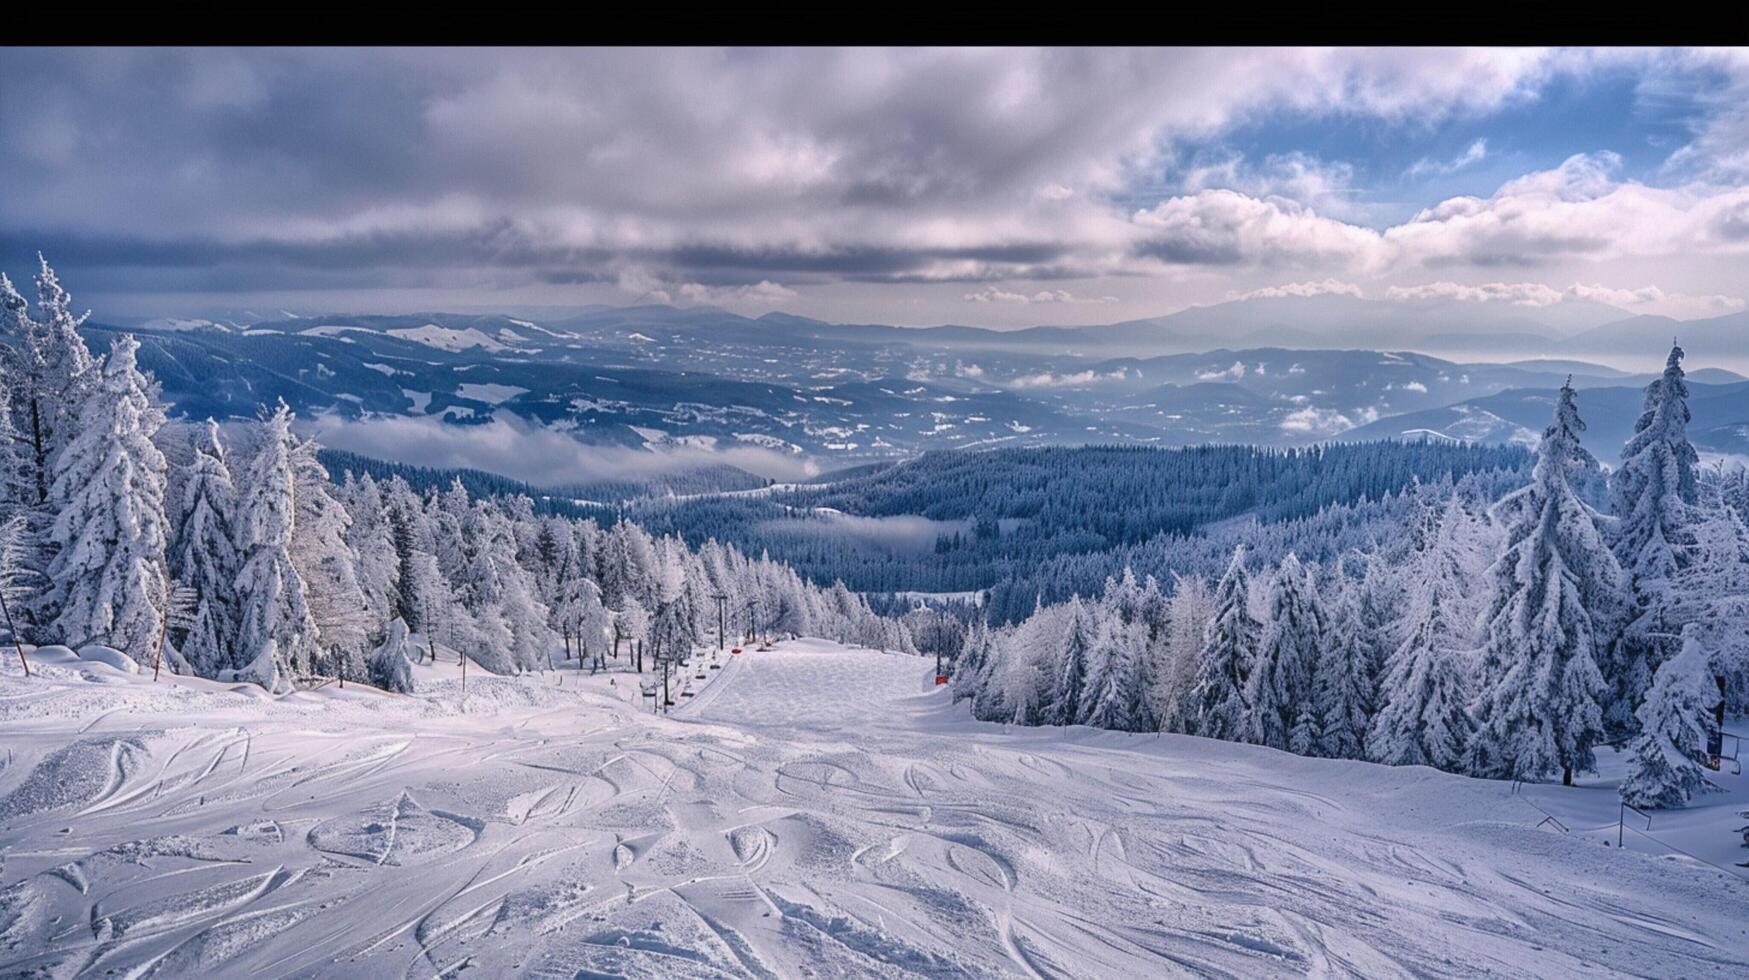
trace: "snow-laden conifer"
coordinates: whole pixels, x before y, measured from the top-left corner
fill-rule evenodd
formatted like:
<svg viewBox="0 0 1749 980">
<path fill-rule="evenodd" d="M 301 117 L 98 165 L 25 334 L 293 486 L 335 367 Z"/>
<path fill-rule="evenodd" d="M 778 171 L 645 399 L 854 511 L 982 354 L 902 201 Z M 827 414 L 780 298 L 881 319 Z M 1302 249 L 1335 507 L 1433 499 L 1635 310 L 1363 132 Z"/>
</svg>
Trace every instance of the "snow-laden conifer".
<svg viewBox="0 0 1749 980">
<path fill-rule="evenodd" d="M 391 621 L 388 627 L 385 642 L 372 653 L 368 662 L 369 677 L 372 684 L 383 689 L 400 693 L 414 693 L 412 662 L 417 654 L 409 640 L 409 633 L 405 623 L 398 618 Z"/>
<path fill-rule="evenodd" d="M 1377 701 L 1377 679 L 1373 673 L 1374 658 L 1366 625 L 1363 620 L 1359 586 L 1338 572 L 1330 589 L 1333 594 L 1329 607 L 1327 636 L 1317 668 L 1314 691 L 1320 736 L 1314 754 L 1334 758 L 1360 758 Z"/>
<path fill-rule="evenodd" d="M 1248 690 L 1250 740 L 1272 747 L 1305 753 L 1318 741 L 1314 681 L 1327 633 L 1327 617 L 1313 581 L 1291 551 L 1282 561 L 1271 580 L 1266 598 L 1267 616 Z"/>
<path fill-rule="evenodd" d="M 1560 773 L 1569 784 L 1574 773 L 1594 768 L 1593 747 L 1604 737 L 1602 703 L 1609 693 L 1594 659 L 1619 602 L 1621 572 L 1599 529 L 1596 512 L 1576 495 L 1568 476 L 1586 465 L 1578 437 L 1584 426 L 1578 414 L 1575 392 L 1569 383 L 1561 388 L 1552 422 L 1543 435 L 1531 484 L 1505 497 L 1495 508 L 1495 520 L 1506 528 L 1506 549 L 1489 570 L 1490 589 L 1481 662 L 1481 683 L 1474 709 L 1478 728 L 1470 742 L 1469 768 L 1478 775 L 1537 779 Z"/>
<path fill-rule="evenodd" d="M 115 340 L 81 413 L 77 433 L 58 457 L 50 497 L 58 512 L 49 536 L 56 550 L 49 568 L 56 617 L 53 629 L 71 647 L 97 643 L 120 649 L 144 664 L 153 660 L 168 599 L 166 571 L 165 459 L 152 440 L 164 419 L 136 362 L 137 341 L 129 334 Z"/>
<path fill-rule="evenodd" d="M 1714 725 L 1714 710 L 1720 697 L 1708 656 L 1693 629 L 1687 630 L 1679 653 L 1661 664 L 1637 714 L 1641 731 L 1627 749 L 1629 771 L 1619 790 L 1622 800 L 1630 805 L 1645 808 L 1674 808 L 1686 805 L 1693 797 L 1713 787 L 1707 778 L 1707 744 Z"/>
<path fill-rule="evenodd" d="M 237 579 L 238 634 L 233 663 L 253 677 L 265 677 L 269 683 L 285 682 L 310 674 L 319 656 L 317 628 L 307 602 L 304 583 L 291 559 L 296 513 L 294 458 L 297 448 L 296 438 L 290 430 L 291 411 L 282 403 L 262 427 L 254 457 L 250 461 L 243 479 L 237 517 L 243 563 Z"/>
<path fill-rule="evenodd" d="M 1617 521 L 1612 545 L 1623 572 L 1626 600 L 1621 635 L 1611 655 L 1599 662 L 1611 691 L 1604 721 L 1613 734 L 1636 728 L 1634 714 L 1658 666 L 1677 649 L 1681 625 L 1673 583 L 1689 562 L 1696 545 L 1694 508 L 1697 500 L 1696 451 L 1686 436 L 1690 413 L 1686 403 L 1688 389 L 1681 364 L 1685 351 L 1673 345 L 1662 375 L 1646 386 L 1643 411 L 1622 451 L 1622 463 L 1611 479 L 1611 504 Z"/>
<path fill-rule="evenodd" d="M 1244 567 L 1243 548 L 1236 550 L 1216 588 L 1213 600 L 1214 610 L 1203 638 L 1196 685 L 1191 697 L 1195 715 L 1195 733 L 1206 737 L 1231 740 L 1243 739 L 1249 731 L 1248 690 L 1263 627 L 1250 613 L 1250 581 Z"/>
<path fill-rule="evenodd" d="M 236 494 L 219 428 L 211 419 L 196 428 L 188 472 L 180 484 L 180 497 L 174 509 L 169 565 L 172 580 L 195 595 L 196 611 L 189 629 L 178 640 L 182 654 L 196 672 L 209 677 L 233 665 L 229 654 L 236 640 L 236 579 L 241 563 L 236 541 Z"/>
<path fill-rule="evenodd" d="M 1390 657 L 1380 687 L 1380 707 L 1366 738 L 1366 753 L 1372 760 L 1389 765 L 1425 765 L 1455 772 L 1461 768 L 1471 728 L 1459 651 L 1451 645 L 1452 630 L 1445 613 L 1444 593 L 1429 588 L 1418 597 L 1407 636 Z"/>
</svg>

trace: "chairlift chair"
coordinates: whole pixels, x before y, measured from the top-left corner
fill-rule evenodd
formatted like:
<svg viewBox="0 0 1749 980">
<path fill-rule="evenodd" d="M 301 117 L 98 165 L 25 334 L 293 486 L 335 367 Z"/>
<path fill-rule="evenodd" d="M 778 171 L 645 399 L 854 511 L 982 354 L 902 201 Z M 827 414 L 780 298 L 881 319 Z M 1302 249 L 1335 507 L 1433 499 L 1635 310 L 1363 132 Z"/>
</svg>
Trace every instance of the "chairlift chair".
<svg viewBox="0 0 1749 980">
<path fill-rule="evenodd" d="M 1715 732 L 1709 740 L 1707 762 L 1708 768 L 1722 772 L 1728 769 L 1731 775 L 1742 775 L 1742 764 L 1739 757 L 1740 753 L 1741 737 L 1734 733 L 1720 730 Z M 1730 752 L 1725 751 L 1726 738 L 1730 740 Z"/>
</svg>

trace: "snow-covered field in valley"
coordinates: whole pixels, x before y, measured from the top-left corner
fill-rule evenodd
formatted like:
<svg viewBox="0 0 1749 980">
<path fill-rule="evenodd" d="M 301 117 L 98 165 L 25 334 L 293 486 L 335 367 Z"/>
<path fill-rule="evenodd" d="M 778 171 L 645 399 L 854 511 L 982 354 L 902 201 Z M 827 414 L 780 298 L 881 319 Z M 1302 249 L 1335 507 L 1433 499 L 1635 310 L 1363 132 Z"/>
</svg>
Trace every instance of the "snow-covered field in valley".
<svg viewBox="0 0 1749 980">
<path fill-rule="evenodd" d="M 494 676 L 470 670 L 465 702 L 455 664 L 417 666 L 417 696 L 332 687 L 275 699 L 255 689 L 44 657 L 34 678 L 0 674 L 0 976 L 1074 976 L 1587 976 L 1740 977 L 1749 974 L 1749 878 L 1639 842 L 1640 851 L 1617 851 L 1612 788 L 1511 787 L 1422 769 L 1302 758 L 1258 747 L 1177 736 L 1000 726 L 972 721 L 930 682 L 930 662 L 806 639 L 726 658 L 668 718 L 650 715 L 627 673 Z M 1703 799 L 1708 829 L 1724 828 L 1749 797 L 1736 780 L 1730 793 Z M 1716 859 L 1749 857 L 1718 832 Z M 1558 812 L 1571 834 L 1544 824 L 1538 806 Z M 1668 817 L 1693 844 L 1695 818 Z"/>
</svg>

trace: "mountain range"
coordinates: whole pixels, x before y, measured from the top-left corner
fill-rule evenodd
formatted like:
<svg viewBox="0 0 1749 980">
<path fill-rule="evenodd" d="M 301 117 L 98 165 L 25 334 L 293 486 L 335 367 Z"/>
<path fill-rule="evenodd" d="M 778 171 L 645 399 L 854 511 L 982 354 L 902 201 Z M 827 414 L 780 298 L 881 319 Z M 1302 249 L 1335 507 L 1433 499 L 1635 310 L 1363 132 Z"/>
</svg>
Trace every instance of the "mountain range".
<svg viewBox="0 0 1749 980">
<path fill-rule="evenodd" d="M 1749 354 L 1745 313 L 1695 322 L 1624 316 L 1614 307 L 1579 301 L 1521 308 L 1479 303 L 1411 304 L 1326 295 L 1255 298 L 1122 324 L 999 331 L 953 325 L 925 328 L 829 323 L 782 313 L 751 318 L 710 307 L 589 307 L 496 313 L 347 314 L 207 317 L 137 323 L 142 363 L 157 375 L 174 413 L 189 417 L 248 417 L 282 398 L 302 416 L 338 422 L 408 418 L 452 430 L 501 423 L 561 432 L 586 445 L 710 454 L 732 449 L 844 465 L 944 448 L 1086 443 L 1298 445 L 1325 440 L 1412 436 L 1531 442 L 1546 421 L 1551 391 L 1569 377 L 1583 391 L 1595 452 L 1608 460 L 1638 411 L 1639 391 L 1651 376 L 1588 359 L 1589 351 L 1618 351 L 1643 364 L 1659 364 L 1673 336 L 1689 348 L 1696 444 L 1716 452 L 1742 452 L 1749 437 L 1749 384 L 1719 365 Z M 1484 360 L 1426 353 L 1451 339 L 1500 348 Z M 119 326 L 88 324 L 85 331 L 101 349 Z"/>
</svg>

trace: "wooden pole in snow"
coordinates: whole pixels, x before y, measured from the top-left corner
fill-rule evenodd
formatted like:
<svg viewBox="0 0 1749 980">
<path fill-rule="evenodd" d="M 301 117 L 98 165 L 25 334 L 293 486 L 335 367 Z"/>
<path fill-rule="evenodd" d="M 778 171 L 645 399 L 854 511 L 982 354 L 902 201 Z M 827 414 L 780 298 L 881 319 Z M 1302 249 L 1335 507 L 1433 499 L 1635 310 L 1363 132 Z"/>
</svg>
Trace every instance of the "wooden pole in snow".
<svg viewBox="0 0 1749 980">
<path fill-rule="evenodd" d="M 170 574 L 160 566 L 156 573 L 164 579 L 164 613 L 157 623 L 157 650 L 152 652 L 152 683 L 157 684 L 157 670 L 164 662 L 164 637 L 170 636 L 170 611 L 177 606 L 177 591 L 170 587 Z"/>
<path fill-rule="evenodd" d="M 167 633 L 168 618 L 166 614 L 161 623 L 160 635 L 158 639 L 154 659 L 154 667 L 153 678 L 154 682 L 158 682 L 163 650 Z"/>
<path fill-rule="evenodd" d="M 15 647 L 26 677 L 31 676 L 31 671 L 9 609 L 9 604 L 5 601 L 3 585 L 0 585 L 0 612 L 4 612 L 7 626 L 13 638 Z"/>
<path fill-rule="evenodd" d="M 167 635 L 167 630 L 172 604 L 172 592 L 167 575 L 161 571 L 165 592 L 166 605 L 161 618 L 161 627 L 154 657 L 154 664 L 153 679 L 155 683 L 159 680 L 159 674 L 163 650 Z"/>
</svg>

